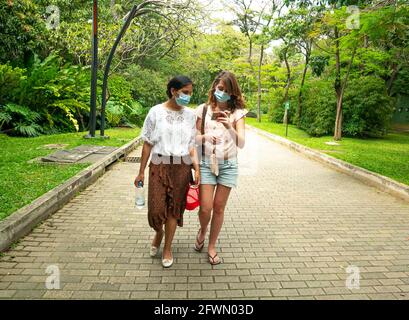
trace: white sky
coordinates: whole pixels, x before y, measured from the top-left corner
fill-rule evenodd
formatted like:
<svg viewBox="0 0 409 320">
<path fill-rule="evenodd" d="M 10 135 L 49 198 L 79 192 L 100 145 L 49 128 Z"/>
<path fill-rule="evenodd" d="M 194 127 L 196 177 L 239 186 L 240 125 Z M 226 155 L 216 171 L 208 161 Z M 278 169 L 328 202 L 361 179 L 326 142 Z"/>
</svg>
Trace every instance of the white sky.
<svg viewBox="0 0 409 320">
<path fill-rule="evenodd" d="M 198 0 L 204 7 L 208 9 L 211 18 L 224 20 L 225 21 L 230 21 L 234 19 L 234 14 L 230 11 L 228 7 L 231 2 L 232 5 L 233 1 L 231 0 Z M 262 9 L 264 5 L 271 1 L 267 0 L 246 0 L 246 4 L 251 2 L 251 8 L 257 10 Z"/>
<path fill-rule="evenodd" d="M 223 22 L 228 22 L 232 21 L 235 17 L 234 13 L 228 8 L 229 3 L 233 2 L 230 0 L 198 0 L 204 7 L 208 13 L 210 18 L 225 21 Z M 262 9 L 263 5 L 267 0 L 252 0 L 252 9 Z M 272 41 L 271 45 L 267 51 L 271 52 L 272 48 L 279 45 L 281 41 Z M 212 32 L 214 29 L 214 25 L 206 28 L 206 32 Z M 239 31 L 238 27 L 234 28 Z M 251 0 L 247 0 L 248 4 Z"/>
</svg>

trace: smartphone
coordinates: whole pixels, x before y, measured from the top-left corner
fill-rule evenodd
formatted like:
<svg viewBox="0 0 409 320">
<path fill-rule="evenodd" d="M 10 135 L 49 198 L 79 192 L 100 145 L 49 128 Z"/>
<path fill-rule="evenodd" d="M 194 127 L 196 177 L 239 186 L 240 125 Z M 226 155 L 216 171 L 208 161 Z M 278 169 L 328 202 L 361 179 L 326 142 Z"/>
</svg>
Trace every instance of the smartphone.
<svg viewBox="0 0 409 320">
<path fill-rule="evenodd" d="M 211 120 L 215 120 L 220 116 L 220 112 L 218 111 L 216 111 L 212 113 L 212 115 Z"/>
<path fill-rule="evenodd" d="M 214 111 L 212 115 L 211 120 L 217 120 L 218 117 L 222 116 L 221 112 L 219 111 Z M 225 113 L 227 117 L 229 117 L 231 112 L 228 110 L 224 110 L 223 112 Z"/>
</svg>

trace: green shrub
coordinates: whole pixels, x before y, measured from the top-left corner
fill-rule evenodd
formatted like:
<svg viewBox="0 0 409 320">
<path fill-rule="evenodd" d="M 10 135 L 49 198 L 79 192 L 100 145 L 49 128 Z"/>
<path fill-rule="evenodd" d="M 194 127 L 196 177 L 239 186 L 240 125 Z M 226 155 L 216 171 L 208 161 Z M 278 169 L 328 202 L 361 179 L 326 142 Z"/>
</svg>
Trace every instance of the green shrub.
<svg viewBox="0 0 409 320">
<path fill-rule="evenodd" d="M 106 116 L 109 126 L 115 126 L 124 125 L 132 127 L 142 124 L 144 112 L 142 105 L 137 101 L 133 100 L 132 95 L 132 84 L 120 75 L 112 75 L 109 79 L 109 100 L 107 101 L 106 112 Z"/>
<path fill-rule="evenodd" d="M 89 108 L 89 73 L 84 67 L 67 64 L 56 53 L 51 55 L 42 61 L 35 55 L 31 65 L 25 70 L 4 65 L 0 65 L 0 105 L 2 105 L 3 115 L 6 113 L 13 118 L 7 122 L 8 118 L 3 118 L 3 124 L 13 123 L 13 129 L 8 127 L 6 132 L 28 136 L 37 135 L 41 133 L 52 133 L 79 130 L 79 121 L 83 129 L 85 126 L 84 119 L 87 115 Z M 25 115 L 26 109 L 38 115 L 35 122 L 28 121 L 30 127 L 37 127 L 35 131 L 28 129 L 20 114 L 16 111 L 19 107 Z"/>
<path fill-rule="evenodd" d="M 14 68 L 8 64 L 0 64 L 0 105 L 4 104 L 8 101 L 12 100 L 18 93 L 19 85 L 20 87 L 20 82 L 24 79 L 24 75 L 27 70 L 19 68 L 18 67 Z"/>
<path fill-rule="evenodd" d="M 313 136 L 318 136 L 332 134 L 335 125 L 336 105 L 336 101 L 335 90 L 334 92 L 332 81 L 325 80 L 314 78 L 308 80 L 305 84 L 303 96 L 303 106 L 302 115 L 300 121 L 300 127 Z"/>
<path fill-rule="evenodd" d="M 47 37 L 50 33 L 47 29 L 44 19 L 39 11 L 43 8 L 37 4 L 37 1 L 27 0 L 10 1 L 2 0 L 0 4 L 0 63 L 12 62 L 13 65 L 25 66 L 28 61 L 36 51 L 38 53 L 46 49 L 46 41 Z"/>
<path fill-rule="evenodd" d="M 166 91 L 166 86 L 169 79 L 162 74 L 153 70 L 144 69 L 137 65 L 132 65 L 124 76 L 129 82 L 132 88 L 132 98 L 137 101 L 145 108 L 149 108 L 157 104 L 167 100 Z"/>
<path fill-rule="evenodd" d="M 285 110 L 283 103 L 284 92 L 284 88 L 280 87 L 272 91 L 271 97 L 269 102 L 271 107 L 268 113 L 269 120 L 278 123 L 282 123 L 283 121 Z M 288 94 L 288 98 L 290 102 L 289 118 L 289 123 L 295 123 L 295 119 L 297 107 L 297 102 L 296 98 L 298 93 L 295 87 L 291 86 Z"/>
<path fill-rule="evenodd" d="M 343 135 L 348 136 L 382 136 L 387 132 L 393 112 L 392 99 L 387 95 L 384 81 L 380 78 L 368 76 L 364 77 L 362 76 L 357 79 L 350 79 L 349 83 L 345 91 L 343 102 L 343 122 L 342 127 Z M 303 104 L 303 111 L 300 123 L 301 128 L 313 136 L 331 135 L 334 131 L 336 112 L 336 98 L 332 80 L 315 79 L 311 79 L 306 83 Z"/>
<path fill-rule="evenodd" d="M 71 65 L 63 62 L 63 59 L 55 54 L 52 54 L 43 61 L 35 57 L 33 64 L 28 70 L 26 78 L 21 82 L 18 100 L 19 104 L 28 106 L 31 109 L 41 114 L 45 121 L 42 124 L 46 131 L 50 130 L 55 126 L 60 132 L 68 131 L 79 130 L 78 119 L 82 122 L 81 126 L 84 127 L 83 118 L 87 113 L 89 109 L 89 73 L 84 67 Z"/>
<path fill-rule="evenodd" d="M 387 94 L 384 81 L 380 78 L 367 76 L 356 79 L 351 79 L 345 93 L 343 105 L 343 131 L 346 136 L 374 136 L 378 137 L 386 134 L 393 114 L 393 100 Z"/>
<path fill-rule="evenodd" d="M 38 123 L 41 119 L 40 114 L 31 110 L 27 107 L 18 105 L 11 103 L 4 105 L 0 105 L 0 130 L 11 135 L 24 136 L 28 137 L 32 137 L 40 135 L 43 131 L 41 127 Z"/>
<path fill-rule="evenodd" d="M 245 96 L 246 108 L 250 111 L 257 113 L 258 109 L 258 94 L 259 93 L 255 92 L 253 93 L 249 93 L 245 94 Z M 269 110 L 269 107 L 272 103 L 272 94 L 269 92 L 262 92 L 261 97 L 260 109 L 262 114 L 267 114 Z"/>
</svg>

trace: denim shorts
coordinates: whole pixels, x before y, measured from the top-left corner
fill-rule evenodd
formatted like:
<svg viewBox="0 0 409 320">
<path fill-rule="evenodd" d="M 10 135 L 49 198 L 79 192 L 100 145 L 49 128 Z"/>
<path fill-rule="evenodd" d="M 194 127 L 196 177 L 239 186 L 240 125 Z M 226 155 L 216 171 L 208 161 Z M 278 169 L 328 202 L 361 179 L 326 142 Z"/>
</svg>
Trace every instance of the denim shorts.
<svg viewBox="0 0 409 320">
<path fill-rule="evenodd" d="M 208 157 L 201 159 L 200 166 L 201 184 L 207 184 L 214 185 L 219 184 L 223 185 L 227 187 L 237 187 L 238 170 L 238 166 L 237 159 L 235 158 L 227 160 L 218 160 L 219 171 L 219 175 L 217 177 L 211 172 L 210 159 Z"/>
</svg>

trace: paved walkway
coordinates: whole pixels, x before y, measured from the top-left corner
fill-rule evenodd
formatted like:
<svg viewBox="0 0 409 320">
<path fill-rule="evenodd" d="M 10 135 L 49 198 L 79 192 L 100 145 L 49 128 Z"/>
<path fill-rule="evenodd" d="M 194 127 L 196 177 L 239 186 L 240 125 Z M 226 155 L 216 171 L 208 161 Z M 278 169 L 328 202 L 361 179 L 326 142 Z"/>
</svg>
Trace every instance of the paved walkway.
<svg viewBox="0 0 409 320">
<path fill-rule="evenodd" d="M 409 204 L 304 157 L 253 133 L 247 132 L 247 145 L 240 157 L 242 173 L 238 188 L 232 192 L 220 240 L 220 254 L 225 263 L 212 268 L 207 262 L 205 249 L 202 253 L 193 252 L 192 246 L 198 229 L 197 212 L 186 212 L 185 227 L 178 229 L 174 244 L 175 265 L 170 269 L 163 269 L 159 257 L 152 259 L 148 254 L 152 233 L 148 226 L 145 210 L 139 211 L 133 207 L 133 182 L 138 164 L 118 162 L 100 179 L 36 229 L 0 259 L 0 298 L 147 298 L 184 299 L 188 298 L 319 299 L 409 299 Z M 60 290 L 46 290 L 47 267 L 58 268 L 60 273 Z M 347 266 L 357 266 L 360 276 L 359 289 L 348 289 L 345 281 L 352 275 L 347 272 Z"/>
</svg>

